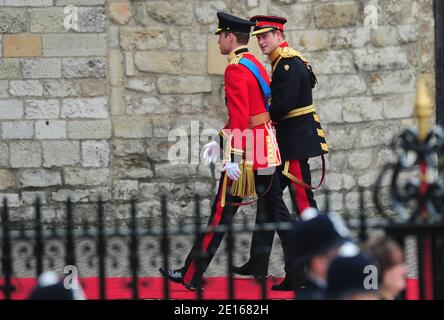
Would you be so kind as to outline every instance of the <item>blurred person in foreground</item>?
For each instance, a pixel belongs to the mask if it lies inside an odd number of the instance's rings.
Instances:
[[[407,268],[404,261],[404,254],[400,246],[392,239],[384,237],[374,238],[370,239],[362,246],[362,250],[366,252],[374,258],[378,266],[380,291],[379,292],[382,300],[393,300],[397,298],[406,287],[406,278]]]
[[[319,214],[317,210],[313,208],[308,208],[302,212],[301,217],[304,220],[297,225],[293,235],[293,253],[295,258],[293,273],[295,279],[296,297],[297,300],[321,300],[325,298],[325,291],[327,287],[327,273],[330,263],[336,256],[340,246],[350,241],[348,237],[348,231],[339,216],[335,214]],[[306,269],[304,275],[304,268]]]
[[[366,253],[361,251],[355,244],[347,243],[339,248],[337,257],[332,261],[328,270],[327,280],[328,284],[326,294],[326,299],[331,300],[381,300],[379,295],[377,274],[375,276],[376,262],[371,256]]]
[[[86,300],[83,290],[79,282],[71,284],[68,288],[63,278],[59,278],[56,272],[50,271],[41,274],[38,279],[36,286],[31,293],[28,299],[31,300]]]

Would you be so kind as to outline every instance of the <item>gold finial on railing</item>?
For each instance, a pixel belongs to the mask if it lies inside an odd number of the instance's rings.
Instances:
[[[421,79],[418,85],[416,98],[415,103],[414,115],[417,119],[418,125],[418,135],[421,142],[425,140],[430,129],[429,120],[431,117],[433,112],[432,107],[432,103],[428,93],[425,81]]]

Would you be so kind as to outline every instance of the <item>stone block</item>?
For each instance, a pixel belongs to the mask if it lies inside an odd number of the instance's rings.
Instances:
[[[0,59],[0,79],[14,79],[21,78],[22,74],[20,63],[21,62],[17,59]]]
[[[308,29],[312,21],[313,9],[311,4],[304,4],[280,5],[271,3],[268,8],[268,14],[278,16],[285,17],[288,19],[288,23],[286,25],[286,30],[290,31],[293,30],[301,30]],[[258,14],[264,14],[263,12]]]
[[[5,6],[22,7],[35,7],[52,6],[54,1],[55,0],[4,0],[4,4]]]
[[[11,96],[20,97],[42,96],[43,94],[43,87],[41,82],[37,80],[12,80],[14,81],[10,81],[10,87],[9,92]]]
[[[358,3],[349,1],[345,2],[327,3],[316,4],[314,7],[314,15],[315,25],[319,28],[333,28],[348,27],[357,26],[359,19],[359,10]]]
[[[416,72],[410,68],[405,70],[395,71],[389,71],[373,73],[370,76],[370,87],[373,94],[382,94],[405,93],[411,93],[415,91],[416,77]]]
[[[52,7],[50,8],[41,8],[29,9],[30,17],[30,31],[33,33],[66,33],[67,31],[64,26],[65,15],[62,8]]]
[[[68,124],[68,139],[107,139],[111,138],[111,124],[110,120],[83,120],[81,121],[70,121]]]
[[[106,20],[105,11],[105,7],[79,7],[78,10],[79,32],[90,33],[100,33],[105,32]]]
[[[9,97],[8,88],[8,81],[4,80],[0,80],[0,98],[7,98]]]
[[[118,2],[116,3],[111,3],[109,6],[109,10],[112,20],[116,23],[123,25],[128,23],[131,16],[130,4],[123,2]]]
[[[0,119],[2,120],[15,119],[22,119],[24,110],[23,106],[23,102],[19,100],[0,100]]]
[[[108,117],[107,99],[100,97],[101,98],[77,99],[67,99],[63,100],[62,109],[61,114],[62,118],[90,118],[95,119]]]
[[[110,178],[110,170],[105,168],[95,169],[71,168],[65,168],[64,172],[65,184],[75,186],[96,186],[108,183]]]
[[[167,35],[165,31],[161,29],[138,27],[122,27],[120,31],[120,43],[121,47],[125,50],[154,50],[159,49],[166,48],[168,43],[167,40]]]
[[[189,51],[187,52],[177,52],[171,51],[167,53],[158,51],[146,51],[142,52],[136,52],[135,57],[135,64],[138,70],[145,72],[165,74],[174,74],[178,75],[183,74],[198,75],[206,73],[206,68],[205,59],[202,59],[202,53]]]
[[[411,118],[414,112],[415,96],[415,92],[410,94],[403,94],[383,96],[383,100],[384,110],[384,115],[385,119]]]
[[[66,122],[59,120],[40,120],[35,122],[36,139],[66,139]]]
[[[52,78],[59,78],[62,76],[61,67],[61,63],[60,59],[49,58],[51,59],[39,58],[41,59],[31,59],[23,60],[22,64],[23,72],[23,77],[27,79]]]
[[[67,58],[63,60],[63,76],[66,78],[106,78],[107,69],[106,58]]]
[[[109,54],[109,77],[111,85],[116,87],[120,87],[123,85],[124,75],[124,57],[122,53],[118,50],[111,50]]]
[[[353,97],[351,98],[345,98],[343,104],[344,104],[343,113],[343,117],[345,122],[359,122],[368,121],[383,120],[383,103],[381,99],[369,97]]]
[[[25,191],[21,193],[21,198],[24,204],[31,205],[35,205],[37,197],[38,198],[39,198],[41,204],[47,204],[47,193],[45,192],[39,191],[35,192],[33,191],[29,191],[27,192]]]
[[[212,83],[210,78],[204,77],[159,77],[157,83],[158,89],[161,94],[186,94],[212,92]]]
[[[106,1],[107,0],[55,0],[55,5],[58,6],[76,5],[83,6],[87,6],[104,5]]]
[[[126,112],[126,108],[125,101],[123,96],[124,92],[124,88],[121,88],[111,87],[111,114],[114,115],[124,115]]]
[[[26,119],[56,119],[59,117],[60,109],[59,101],[55,99],[50,99],[48,100],[26,100],[25,105],[25,110],[24,114]]]
[[[403,51],[402,48],[396,47],[390,47],[392,48],[374,49],[375,48],[358,49],[354,51],[354,60],[356,65],[360,71],[376,71],[380,70],[401,69],[405,69],[408,63],[406,52]]]
[[[36,57],[42,55],[42,39],[40,34],[7,34],[3,36],[3,57]]]
[[[38,142],[26,141],[22,141],[18,142],[10,142],[10,164],[12,168],[34,168],[42,166],[42,150],[40,145]]]
[[[48,170],[37,169],[33,170],[25,170],[19,173],[19,180],[20,184],[23,188],[30,187],[39,187],[43,188],[44,187],[57,186],[62,184],[62,181],[60,172],[55,170]]]
[[[93,56],[106,56],[106,38],[105,34],[93,34],[49,34],[43,35],[43,55],[47,57],[70,57]]]
[[[44,166],[46,167],[50,167],[54,166],[57,167],[74,166],[80,162],[80,149],[79,142],[69,141],[42,141],[43,148]]]
[[[106,79],[83,79],[78,82],[80,89],[80,95],[84,97],[89,97],[106,96],[108,93],[108,83]]]
[[[138,182],[133,180],[120,180],[115,182],[114,181],[113,192],[113,198],[116,200],[131,200],[132,197],[137,195],[139,189]]]
[[[0,11],[0,33],[5,34],[22,33],[27,31],[27,22],[28,24],[27,16],[27,11],[20,8],[3,8]]]
[[[34,135],[34,129],[33,122],[31,121],[16,121],[12,122],[3,122],[2,125],[2,138],[5,139],[32,139]]]
[[[82,167],[107,167],[109,163],[110,157],[110,150],[108,142],[104,141],[87,141],[82,143]]]
[[[120,117],[113,120],[114,136],[118,138],[148,138],[153,136],[153,130],[151,121],[149,118],[137,117]]]
[[[52,97],[56,98],[73,97],[80,95],[80,89],[79,84],[74,81],[70,80],[60,79],[55,80],[42,80],[43,88],[43,93],[45,97]]]
[[[186,2],[179,2],[171,3],[163,1],[150,1],[145,4],[147,14],[155,20],[162,23],[170,24],[174,24],[180,26],[187,26],[191,24],[194,18],[193,9],[193,4]]]
[[[15,174],[10,170],[0,170],[0,190],[2,191],[6,190],[10,188],[14,188],[15,186]]]
[[[9,162],[9,149],[7,144],[5,143],[0,143],[0,166],[5,167],[10,167]]]

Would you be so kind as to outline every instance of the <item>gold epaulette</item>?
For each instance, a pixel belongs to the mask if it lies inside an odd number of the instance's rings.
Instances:
[[[298,51],[290,47],[284,47],[280,52],[281,57],[286,58],[290,58],[297,57],[300,59],[307,65],[309,64],[309,61]]]
[[[242,55],[236,55],[235,57],[230,60],[229,64],[231,65],[235,65],[239,64],[240,61],[242,57]]]

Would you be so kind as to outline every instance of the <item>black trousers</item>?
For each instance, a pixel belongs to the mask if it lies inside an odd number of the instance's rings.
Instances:
[[[259,220],[277,222],[295,222],[282,199],[282,189],[279,180],[279,176],[277,170],[271,175],[259,175],[255,172],[255,178],[256,190],[259,197],[268,189],[268,192],[262,197],[260,201],[264,210],[260,210],[260,216]],[[192,249],[186,259],[184,267],[181,269],[185,284],[196,285],[201,279],[204,273],[207,269],[223,239],[224,233],[215,233],[210,231],[202,235],[199,241],[195,242]],[[232,220],[239,207],[229,205],[229,203],[238,203],[242,201],[241,198],[231,196],[228,191],[226,194],[226,207],[221,206],[223,184],[225,173],[222,173],[218,191],[212,209],[208,224],[209,228],[221,225],[228,225]],[[291,259],[290,255],[291,231],[277,231],[282,243],[284,253],[286,268],[290,268]],[[258,270],[257,275],[266,275],[266,270]],[[196,259],[199,248],[202,253],[201,258]],[[271,237],[274,235],[274,231],[268,231]]]
[[[297,212],[298,216],[308,207],[317,208],[317,206],[312,190],[305,189],[289,178],[288,176],[293,176],[311,186],[311,174],[308,159],[303,160],[291,160],[289,164],[287,164],[287,170],[285,170],[285,164],[282,165],[277,169],[282,190],[289,188],[294,210]],[[274,236],[274,232],[256,232],[253,233],[250,251],[250,258],[249,262],[252,272],[263,272],[264,269],[268,272],[269,257],[271,253]],[[263,222],[263,218],[259,215],[256,216],[256,225]]]

